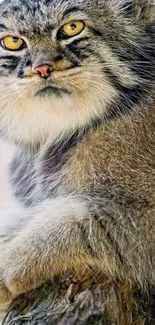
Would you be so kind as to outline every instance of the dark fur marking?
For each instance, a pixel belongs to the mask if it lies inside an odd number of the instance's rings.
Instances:
[[[7,30],[7,28],[4,24],[0,24],[0,30]]]
[[[126,17],[132,17],[134,16],[135,8],[135,3],[134,5],[133,1],[130,0],[126,0],[126,1],[122,6],[123,11],[123,15]]]
[[[0,60],[17,60],[15,59],[19,60],[18,59],[16,56],[10,55],[10,56],[6,55],[7,56],[0,56]]]
[[[77,7],[73,7],[65,11],[63,15],[62,20],[68,15],[71,13],[79,12],[83,12],[83,10]]]
[[[89,37],[83,37],[83,38],[76,40],[75,39],[72,43],[67,45],[67,49],[68,48],[70,52],[74,53],[75,56],[80,60],[88,58],[91,54],[94,54],[93,50],[91,49],[89,44],[84,44],[86,43],[84,42],[89,40]]]
[[[88,233],[82,224],[79,223],[78,226],[80,229],[82,239],[83,245],[85,249],[88,253],[91,256],[96,258],[97,256],[97,255],[91,246],[88,238]]]
[[[83,136],[80,137],[78,132],[75,133],[69,137],[66,137],[59,141],[55,144],[51,145],[47,151],[43,159],[43,167],[42,165],[44,175],[45,177],[50,175],[53,171],[56,172],[62,168],[66,162],[71,151],[77,144],[80,140],[82,137]]]
[[[79,61],[74,53],[69,50],[67,46],[66,48],[60,48],[59,51],[63,57],[67,58],[73,65],[77,67],[78,65],[79,67]]]
[[[35,188],[36,185],[35,172],[33,164],[33,159],[24,151],[14,157],[13,161],[11,162],[10,169],[10,177],[12,186],[14,193],[15,196],[23,203],[27,206],[31,206],[34,202],[34,198],[33,195],[31,196],[32,193]]]
[[[77,39],[73,41],[69,44],[71,46],[79,44],[82,42],[90,40],[89,39],[89,37],[85,37],[87,36],[83,37],[79,39]]]
[[[145,85],[138,84],[134,86],[129,88],[129,87],[122,86],[119,80],[108,68],[104,68],[104,71],[109,78],[110,81],[117,90],[118,90],[119,94],[118,98],[115,103],[112,103],[107,113],[106,118],[110,118],[115,116],[117,115],[128,114],[131,109],[133,109],[134,106],[139,104],[147,99],[148,94],[150,87],[150,85],[146,83]]]
[[[31,60],[30,55],[26,55],[20,62],[20,63],[17,70],[18,78],[20,78],[22,79],[23,78],[28,76],[25,76],[24,69],[24,68],[32,65],[32,61]]]
[[[15,56],[1,56],[0,59],[0,69],[2,69],[7,70],[5,69],[12,71],[16,68],[20,60],[21,59]],[[1,63],[2,60],[2,62],[5,61],[5,63]]]
[[[110,245],[112,246],[116,254],[116,255],[119,259],[122,264],[124,264],[125,263],[124,258],[124,256],[122,256],[120,249],[118,245],[114,240],[111,235],[110,232],[106,232],[106,235]],[[94,219],[105,232],[105,224],[104,226],[101,220],[101,218],[96,215],[92,216],[94,217]],[[106,241],[104,244],[106,245]],[[111,216],[108,217],[111,218]],[[115,220],[114,221],[115,223]]]

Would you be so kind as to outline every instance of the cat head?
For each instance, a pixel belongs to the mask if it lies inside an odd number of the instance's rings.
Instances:
[[[15,141],[32,146],[43,142],[49,137],[53,138],[65,133],[69,133],[113,116],[127,113],[145,101],[154,87],[155,63],[155,33],[154,1],[148,0],[55,0],[0,0],[0,129],[7,136]]]

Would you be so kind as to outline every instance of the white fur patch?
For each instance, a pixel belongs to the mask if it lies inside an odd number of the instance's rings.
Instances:
[[[23,209],[21,205],[14,199],[9,183],[8,174],[8,166],[13,156],[14,152],[15,149],[13,145],[8,144],[7,142],[0,139],[0,244],[2,241],[4,236],[6,236],[10,232],[12,228],[14,228],[18,225],[20,220],[19,219],[21,216],[21,212]]]
[[[44,143],[49,136],[51,141],[63,134],[72,132],[87,125],[94,119],[98,119],[106,110],[109,104],[115,101],[117,96],[117,92],[113,86],[108,81],[101,71],[100,67],[94,67],[93,72],[83,68],[80,74],[61,77],[55,76],[55,83],[64,88],[69,85],[70,94],[64,94],[62,98],[57,98],[50,96],[42,98],[43,97],[36,96],[36,92],[42,84],[40,84],[41,81],[35,78],[28,78],[23,80],[19,80],[15,77],[3,77],[3,81],[0,85],[0,97],[1,101],[0,106],[0,113],[1,127],[8,135],[10,137],[17,140],[22,143],[30,144],[31,145],[39,142]]]

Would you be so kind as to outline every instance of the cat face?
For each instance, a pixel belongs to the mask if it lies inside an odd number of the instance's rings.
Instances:
[[[16,141],[30,145],[34,145],[44,141],[49,136],[54,138],[61,134],[79,129],[110,116],[121,114],[140,104],[147,96],[153,86],[155,64],[154,59],[155,51],[154,30],[155,24],[152,1],[146,0],[133,1],[115,0],[25,0],[1,0],[0,8],[0,127],[3,133]]]

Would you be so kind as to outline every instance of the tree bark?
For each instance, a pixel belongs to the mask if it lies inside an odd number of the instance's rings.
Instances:
[[[100,276],[96,277],[86,277],[80,282],[73,280],[61,278],[55,278],[36,290],[20,296],[11,304],[7,315],[2,325],[92,325],[145,325],[151,325],[155,324],[155,297],[153,294],[147,295],[141,293],[129,283],[124,284],[117,282],[108,282],[105,278]]]

